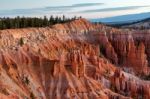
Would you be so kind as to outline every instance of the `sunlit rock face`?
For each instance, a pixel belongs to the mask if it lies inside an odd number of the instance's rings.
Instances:
[[[26,98],[37,99],[150,99],[150,82],[142,80],[140,79],[146,76],[148,80],[150,61],[150,31],[146,30],[147,31],[133,30],[132,31],[126,30],[116,29],[99,24],[93,24],[89,22],[84,19],[81,19],[63,24],[58,24],[51,27],[39,28],[13,29],[0,31],[0,98],[5,99],[22,99]]]

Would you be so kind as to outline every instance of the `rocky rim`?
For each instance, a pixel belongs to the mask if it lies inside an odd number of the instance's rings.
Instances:
[[[84,19],[80,19],[74,21],[63,24],[58,24],[51,27],[39,28],[14,29],[4,30],[0,30],[0,98],[5,99],[22,99],[26,98],[31,99],[150,99],[150,81],[148,81],[150,73],[150,68],[149,70],[150,62],[150,30],[139,30],[117,29],[103,25],[99,24],[93,24]]]

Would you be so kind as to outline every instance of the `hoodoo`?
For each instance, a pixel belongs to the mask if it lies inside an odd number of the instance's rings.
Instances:
[[[25,98],[33,99],[150,99],[150,81],[148,81],[150,73],[150,30],[142,30],[120,29],[113,28],[102,24],[95,24],[91,23],[84,19],[80,19],[65,23],[53,25],[52,27],[38,28],[9,29],[0,30],[0,99],[27,99]]]

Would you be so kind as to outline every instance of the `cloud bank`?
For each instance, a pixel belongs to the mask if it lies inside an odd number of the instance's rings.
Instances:
[[[79,13],[88,13],[101,12],[107,12],[116,11],[129,10],[140,9],[138,8],[150,7],[148,6],[125,6],[127,7],[122,7],[108,8],[99,9],[87,10],[77,12]]]
[[[55,13],[53,14],[57,13],[61,13],[69,11],[75,8],[78,9],[76,8],[90,7],[94,6],[105,5],[102,3],[83,3],[79,4],[75,4],[67,6],[56,6],[46,7],[40,8],[26,9],[21,9],[7,10],[1,10],[0,12],[0,16],[16,15],[22,15],[25,14],[23,15],[34,14],[42,14]]]
[[[112,15],[112,12],[114,15],[117,14],[113,12],[117,11],[120,11],[120,13],[124,13],[125,12],[134,10],[136,11],[140,9],[146,8],[150,7],[150,6],[128,6],[116,7],[118,6],[114,7],[109,7],[107,4],[103,3],[82,3],[78,4],[74,4],[65,6],[53,6],[38,8],[26,9],[22,9],[6,10],[0,10],[0,17],[7,17],[24,16],[34,16],[39,17],[37,16],[52,15],[60,15],[64,14],[68,16],[75,16],[73,15],[82,16],[86,18],[89,17],[93,18],[92,17],[92,16],[95,17],[97,16],[98,18],[98,16],[97,12],[98,13],[100,14],[102,11],[103,15],[109,14]]]

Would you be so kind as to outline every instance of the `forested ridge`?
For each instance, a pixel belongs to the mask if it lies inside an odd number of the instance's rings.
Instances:
[[[59,23],[63,23],[71,21],[82,17],[76,17],[76,16],[72,18],[66,18],[64,15],[61,17],[55,16],[57,17],[51,16],[50,17],[44,16],[43,18],[33,17],[18,17],[20,16],[13,18],[6,17],[0,18],[0,30],[7,29],[23,28],[32,27],[44,27],[53,25]]]

